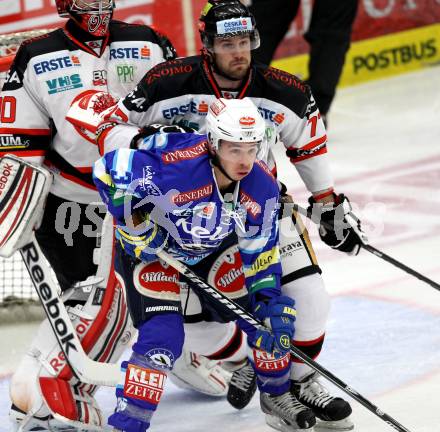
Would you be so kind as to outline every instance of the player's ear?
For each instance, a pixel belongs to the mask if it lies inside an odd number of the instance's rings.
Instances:
[[[211,155],[214,156],[218,153],[217,152],[213,143],[212,135],[209,131],[207,135],[207,140],[208,150]]]

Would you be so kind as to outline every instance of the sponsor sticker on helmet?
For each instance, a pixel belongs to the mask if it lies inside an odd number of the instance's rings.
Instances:
[[[243,32],[249,32],[253,30],[252,21],[250,17],[240,17],[242,18],[237,18],[220,21],[216,23],[217,29],[217,34],[221,35],[224,34]]]
[[[226,105],[219,99],[218,99],[210,105],[210,109],[214,116],[218,116],[226,107]]]
[[[240,125],[246,127],[250,127],[254,125],[256,121],[255,118],[248,116],[244,117],[241,117],[239,120]]]

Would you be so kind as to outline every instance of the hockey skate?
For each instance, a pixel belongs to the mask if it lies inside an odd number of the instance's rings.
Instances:
[[[302,405],[290,391],[278,396],[272,396],[267,393],[260,393],[260,406],[262,410],[266,415],[265,417],[266,423],[273,428],[282,432],[296,432],[300,431],[307,432],[313,432],[316,420],[312,410]]]
[[[331,396],[328,391],[318,380],[318,374],[315,372],[303,378],[301,381],[292,381],[291,391],[302,404],[310,408],[317,418],[317,422],[315,428],[324,431],[348,431],[354,429],[354,425],[349,417],[352,411],[351,407],[348,402],[341,398]]]
[[[227,395],[228,402],[236,409],[242,409],[248,405],[255,393],[257,387],[256,380],[256,375],[250,362],[247,359],[244,364],[233,372]]]

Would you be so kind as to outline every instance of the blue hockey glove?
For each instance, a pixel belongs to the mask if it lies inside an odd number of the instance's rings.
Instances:
[[[290,346],[294,333],[294,323],[296,319],[295,301],[287,296],[278,296],[265,301],[260,301],[255,304],[254,310],[254,314],[256,318],[264,322],[264,324],[273,331],[257,330],[253,343],[256,348],[261,349],[270,353],[276,350],[284,353],[290,351]]]
[[[308,211],[312,212],[314,217],[320,217],[320,221],[327,223],[327,226],[320,225],[319,230],[319,234],[322,241],[332,248],[348,253],[350,255],[358,255],[362,243],[368,243],[368,239],[362,229],[360,220],[353,214],[350,202],[344,194],[334,195],[335,202],[326,204],[318,203],[311,196],[309,199],[309,206]],[[329,226],[335,227],[333,230]]]
[[[162,230],[158,228],[155,224],[154,228],[143,234],[137,235],[133,235],[121,228],[117,228],[115,234],[117,239],[126,253],[145,262],[153,261],[157,259],[156,251],[165,247],[167,240],[167,236],[165,237]]]

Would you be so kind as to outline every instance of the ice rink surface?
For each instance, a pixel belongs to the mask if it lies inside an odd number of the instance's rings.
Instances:
[[[431,69],[339,90],[329,118],[329,153],[337,191],[347,194],[364,224],[372,245],[436,281],[440,283],[440,66]],[[349,257],[328,248],[317,237],[316,229],[308,223],[327,287],[333,299],[326,340],[319,362],[337,376],[413,432],[440,432],[440,292],[364,250],[358,257]],[[172,432],[270,432],[258,407],[258,397],[243,411],[234,411],[225,400],[206,397],[179,389],[169,382],[160,407],[153,420],[151,431]],[[16,328],[0,327],[1,346],[0,363],[0,431],[8,431],[8,377],[32,332],[27,324]],[[278,171],[298,203],[306,205],[308,195],[280,147]],[[355,430],[365,432],[385,432],[393,429],[359,404],[352,401]],[[96,397],[107,414],[111,412],[115,403],[112,389],[101,389]]]

